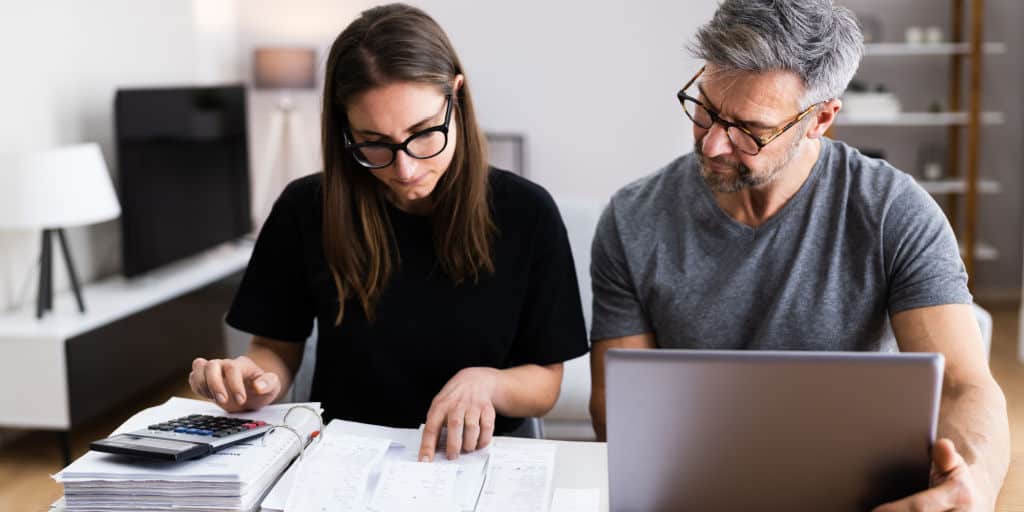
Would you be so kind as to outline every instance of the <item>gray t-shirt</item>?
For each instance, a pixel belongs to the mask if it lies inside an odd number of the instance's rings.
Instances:
[[[699,174],[699,160],[693,153],[682,156],[654,174],[630,184],[615,194],[599,221],[592,249],[593,317],[591,336],[593,341],[652,332],[661,348],[800,350],[896,350],[888,315],[909,309],[950,303],[971,304],[967,277],[954,234],[939,206],[910,176],[877,159],[869,158],[843,143],[822,138],[821,154],[806,182],[780,211],[757,229],[739,223],[722,211]]]

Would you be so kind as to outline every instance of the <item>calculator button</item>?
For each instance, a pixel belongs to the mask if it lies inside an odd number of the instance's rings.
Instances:
[[[176,427],[174,430],[174,432],[181,433],[187,433],[187,432],[189,429],[185,427]]]

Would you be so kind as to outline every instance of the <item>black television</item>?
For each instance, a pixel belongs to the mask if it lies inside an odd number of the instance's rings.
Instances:
[[[115,126],[120,192],[122,205],[123,269],[125,276],[132,277],[223,243],[240,238],[251,231],[246,101],[244,85],[227,86],[119,89],[115,97]]]

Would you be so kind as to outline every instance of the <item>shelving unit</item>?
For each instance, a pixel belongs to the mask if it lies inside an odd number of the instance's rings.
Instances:
[[[865,45],[865,57],[946,57],[950,59],[948,102],[948,112],[902,112],[895,115],[875,116],[859,115],[849,116],[839,115],[835,127],[945,127],[947,131],[947,179],[936,181],[921,181],[922,186],[929,192],[946,198],[946,213],[957,234],[968,275],[973,275],[976,262],[997,260],[1000,253],[993,247],[977,238],[978,195],[999,193],[1002,188],[998,181],[980,178],[980,134],[982,126],[1004,124],[1005,118],[1002,112],[981,110],[983,56],[1005,54],[1008,49],[1003,42],[983,41],[985,0],[951,0],[952,16],[951,42],[934,44],[874,43]],[[970,64],[965,75],[965,60]],[[962,154],[966,165],[961,169]],[[969,7],[969,12],[965,17],[965,7]]]

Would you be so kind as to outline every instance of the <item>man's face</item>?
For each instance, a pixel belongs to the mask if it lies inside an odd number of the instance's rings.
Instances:
[[[706,105],[718,113],[721,118],[743,126],[756,135],[770,135],[793,120],[807,105],[799,105],[805,90],[799,77],[795,73],[777,71],[765,73],[721,73],[710,63],[697,85],[699,90],[692,92]],[[732,128],[728,134],[725,128],[716,123],[706,130],[694,124],[695,152],[700,158],[702,178],[712,191],[718,193],[734,193],[744,189],[757,187],[771,183],[796,155],[806,130],[803,123],[798,124],[761,149],[757,155],[748,155],[738,150],[729,138],[747,137],[740,129]]]

